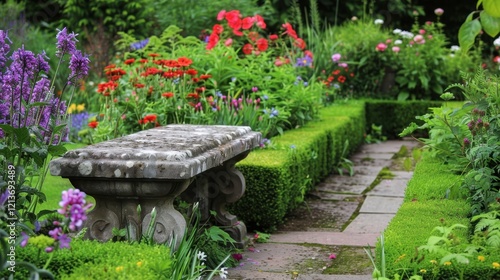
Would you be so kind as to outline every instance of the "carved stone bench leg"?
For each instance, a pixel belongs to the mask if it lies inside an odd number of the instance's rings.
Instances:
[[[93,210],[87,216],[84,226],[88,228],[85,237],[89,239],[96,239],[102,241],[107,241],[113,238],[112,228],[128,228],[131,240],[139,240],[146,232],[151,220],[151,213],[154,207],[157,212],[153,240],[158,243],[164,243],[174,236],[177,236],[177,248],[186,229],[186,222],[182,214],[173,207],[173,200],[188,187],[192,180],[179,180],[171,181],[147,179],[135,180],[94,180],[69,178],[74,187],[83,191],[94,198],[96,202]],[[137,212],[137,205],[141,205],[141,213]]]
[[[195,181],[189,186],[188,190],[181,195],[181,198],[189,202],[198,202],[202,220],[218,226],[230,234],[230,235],[236,242],[236,247],[243,248],[246,244],[246,238],[247,232],[245,224],[241,221],[238,221],[237,217],[226,210],[226,205],[237,202],[243,195],[245,191],[245,180],[243,174],[235,168],[235,164],[246,157],[249,151],[225,162],[219,167],[213,168],[197,176]],[[210,213],[215,212],[215,217]]]

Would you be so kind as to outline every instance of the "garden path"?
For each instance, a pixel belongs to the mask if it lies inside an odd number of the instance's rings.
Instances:
[[[370,280],[373,268],[364,248],[373,248],[381,234],[397,211],[403,201],[405,188],[413,173],[413,167],[408,171],[403,168],[405,157],[411,156],[411,152],[404,155],[404,145],[409,152],[420,144],[414,140],[395,140],[374,144],[365,144],[349,158],[354,164],[354,176],[331,175],[321,182],[306,199],[306,203],[288,216],[284,224],[272,235],[267,243],[254,243],[242,254],[243,258],[238,266],[229,270],[228,279],[267,280],[295,279],[302,280]]]

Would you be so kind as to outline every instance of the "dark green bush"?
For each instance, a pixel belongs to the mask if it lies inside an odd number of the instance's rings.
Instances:
[[[442,102],[438,101],[406,101],[384,100],[368,100],[365,102],[366,118],[367,128],[372,124],[379,126],[382,125],[382,135],[386,136],[389,139],[398,139],[401,132],[412,122],[414,122],[420,125],[424,122],[415,119],[415,116],[420,116],[428,113],[430,107],[438,107],[442,105]]]

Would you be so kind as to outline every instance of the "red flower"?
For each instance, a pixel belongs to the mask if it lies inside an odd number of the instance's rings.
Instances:
[[[243,50],[243,53],[247,55],[252,54],[253,50],[253,46],[250,44],[245,44],[243,47],[242,52]]]
[[[161,96],[168,98],[172,98],[174,95],[174,93],[172,92],[166,92],[161,94],[163,95]]]
[[[244,35],[243,34],[242,31],[235,29],[233,29],[233,34],[235,34],[235,35],[240,37]]]
[[[118,83],[111,81],[107,81],[109,82],[103,82],[98,84],[98,88],[96,92],[101,93],[105,96],[109,96],[112,90],[116,89],[116,88],[118,85]]]
[[[182,67],[185,66],[187,67],[191,65],[192,64],[192,60],[188,58],[184,57],[181,57],[177,59],[178,65]]]
[[[175,74],[173,71],[166,71],[163,73],[163,77],[168,78],[174,78]]]
[[[198,93],[189,93],[187,96],[187,98],[199,99],[200,97]]]
[[[172,68],[176,68],[180,66],[179,65],[177,61],[175,60],[164,60],[163,63],[164,66]]]
[[[149,114],[151,115],[146,115],[143,119],[145,123],[151,122],[152,123],[156,121],[157,117],[155,114]]]
[[[145,86],[145,85],[140,83],[136,83],[135,85],[134,83],[134,87],[139,88],[144,88]]]
[[[219,36],[217,34],[213,33],[209,36],[208,42],[206,48],[208,50],[209,50],[213,49],[218,42],[219,40]]]
[[[268,41],[264,38],[260,38],[262,39],[257,40],[257,47],[259,51],[266,51],[268,47]]]
[[[298,39],[298,37],[295,31],[291,25],[290,23],[285,23],[281,26],[286,29],[285,34],[287,34],[294,39]]]
[[[229,23],[234,22],[240,20],[241,16],[241,15],[239,10],[234,10],[224,13],[224,17],[228,22]]]
[[[296,46],[302,50],[305,49],[306,45],[305,41],[303,39],[299,38],[297,38],[295,42],[295,46]]]
[[[305,50],[307,51],[304,51],[305,56],[307,56],[311,58],[313,58],[313,53],[309,50]]]
[[[218,35],[222,33],[223,31],[223,26],[219,24],[215,24],[213,27],[212,31],[214,31],[212,32]]]
[[[141,58],[140,63],[146,63],[149,61],[146,59],[142,59]]]
[[[123,62],[128,65],[129,65],[135,62],[135,59],[133,58],[129,59],[128,59]]]
[[[263,17],[259,15],[255,15],[254,18],[255,22],[256,20],[256,25],[262,29],[265,29],[266,27],[266,22],[265,24]]]
[[[149,56],[155,58],[155,57],[159,57],[160,55],[156,53],[150,53]]]
[[[247,17],[243,18],[243,19],[241,23],[241,28],[245,30],[246,30],[250,29],[253,25],[254,21],[254,18],[252,17]]]
[[[88,126],[93,129],[94,129],[98,126],[98,122],[96,121],[92,121],[88,123]]]
[[[278,35],[274,34],[270,34],[272,35],[269,35],[269,39],[273,41],[277,40],[279,38]]]
[[[185,73],[189,75],[194,76],[197,74],[197,70],[195,69],[189,68],[191,69],[186,70]]]
[[[204,75],[200,75],[200,79],[201,79],[205,80],[210,78],[213,77],[209,74],[202,74]]]
[[[340,83],[344,83],[346,79],[346,77],[344,76],[340,76],[339,75],[338,80]]]

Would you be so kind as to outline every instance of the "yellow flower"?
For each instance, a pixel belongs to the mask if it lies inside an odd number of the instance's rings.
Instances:
[[[450,261],[447,261],[443,263],[444,265],[448,266],[452,264]]]
[[[484,262],[485,261],[485,257],[481,255],[477,257],[479,261]]]
[[[437,261],[435,260],[431,260],[430,263],[433,263],[431,264],[436,265],[437,263]]]
[[[76,106],[73,102],[67,109],[67,113],[70,114],[74,113],[72,112],[76,110]]]
[[[492,264],[493,268],[498,269],[500,268],[500,263],[496,262],[493,262]]]
[[[116,272],[121,272],[125,269],[124,268],[123,266],[120,266],[116,267],[115,271],[116,269]]]
[[[144,262],[140,261],[138,263],[137,261],[137,266],[140,267],[144,264],[142,263]]]
[[[422,269],[421,268],[420,273],[424,274],[428,271],[426,269]]]
[[[399,256],[395,261],[395,262],[399,262],[400,261],[406,257],[406,254],[403,254]]]
[[[76,106],[76,108],[77,112],[81,112],[85,110],[85,104],[83,103]]]

